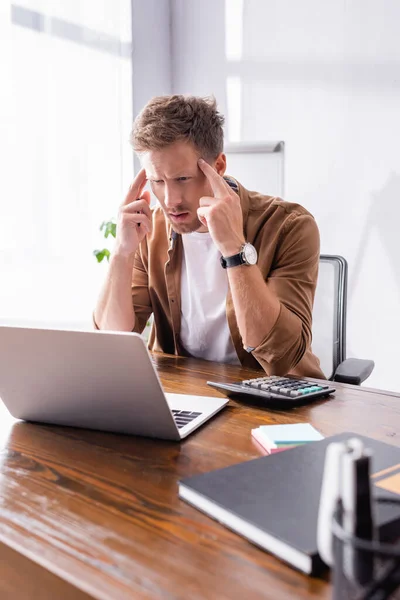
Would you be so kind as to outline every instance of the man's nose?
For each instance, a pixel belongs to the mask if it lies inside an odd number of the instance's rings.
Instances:
[[[168,210],[172,210],[174,209],[181,204],[181,197],[179,193],[177,193],[177,190],[174,190],[166,188],[165,190],[165,194],[164,201],[165,205]]]

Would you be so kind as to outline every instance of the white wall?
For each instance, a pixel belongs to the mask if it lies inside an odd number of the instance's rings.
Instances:
[[[132,38],[133,50],[132,54],[133,70],[133,99],[134,115],[136,115],[147,102],[151,95],[169,94],[171,90],[171,46],[170,33],[171,25],[170,4],[169,0],[132,0]]]
[[[172,89],[174,93],[215,94],[222,110],[228,115],[227,138],[245,141],[285,140],[285,199],[301,203],[315,215],[321,231],[321,252],[341,254],[349,261],[348,331],[348,355],[375,359],[376,367],[367,385],[400,391],[397,377],[400,333],[400,254],[397,243],[400,213],[400,38],[398,31],[400,4],[397,0],[338,0],[334,3],[315,0],[185,0],[172,0]]]
[[[152,96],[170,94],[172,89],[171,54],[171,13],[169,0],[132,0],[132,39],[133,49],[132,53],[133,91],[133,112],[134,118]],[[135,173],[140,169],[140,164],[135,156]]]

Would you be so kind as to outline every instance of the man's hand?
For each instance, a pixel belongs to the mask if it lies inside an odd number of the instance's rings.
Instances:
[[[142,192],[147,180],[144,168],[138,174],[132,184],[124,201],[120,207],[118,215],[116,234],[116,241],[114,254],[126,256],[132,256],[147,233],[151,233],[152,225],[150,203],[150,191]]]
[[[200,198],[200,205],[197,211],[198,217],[202,224],[208,228],[214,242],[224,257],[228,257],[237,254],[240,250],[245,241],[243,233],[243,219],[240,199],[237,193],[233,191],[223,178],[206,162],[202,159],[199,159],[198,164],[210,183],[214,196],[204,197]]]

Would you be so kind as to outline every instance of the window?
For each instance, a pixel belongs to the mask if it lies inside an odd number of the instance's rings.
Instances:
[[[47,0],[31,0],[16,4],[3,1],[0,10],[0,41],[5,71],[1,73],[2,89],[0,96],[0,163],[4,174],[0,204],[0,251],[1,271],[0,322],[65,327],[91,327],[91,313],[107,265],[97,263],[92,251],[105,243],[99,231],[100,222],[114,216],[133,177],[133,157],[128,141],[132,118],[131,27],[130,0],[70,0],[66,3]]]

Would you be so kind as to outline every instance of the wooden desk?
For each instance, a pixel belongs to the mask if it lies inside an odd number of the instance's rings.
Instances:
[[[284,413],[252,408],[233,402],[221,413],[182,443],[159,441],[90,431],[14,422],[3,407],[0,411],[0,522],[1,598],[87,598],[120,600],[143,598],[213,598],[272,598],[277,599],[330,598],[329,582],[304,576],[179,500],[177,493],[178,479],[261,456],[249,430],[261,424],[305,421],[311,423],[325,435],[352,430],[399,446],[400,422],[400,395],[337,384],[336,398]],[[166,391],[216,395],[205,383],[207,379],[235,380],[254,376],[254,372],[228,365],[220,365],[189,359],[156,355],[155,359]],[[31,587],[44,589],[42,595],[28,595],[29,577],[35,577]],[[22,584],[15,575],[19,571],[25,574]]]

